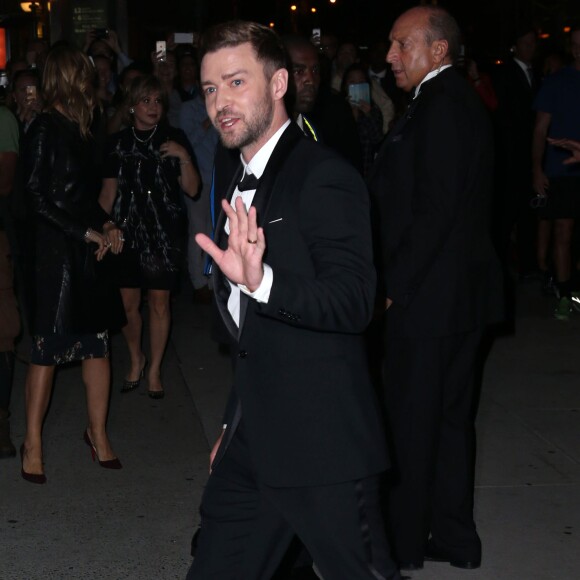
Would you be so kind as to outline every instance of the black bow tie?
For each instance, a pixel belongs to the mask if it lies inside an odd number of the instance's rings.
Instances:
[[[257,189],[259,182],[259,180],[254,174],[246,173],[243,178],[238,184],[238,189],[240,192]]]

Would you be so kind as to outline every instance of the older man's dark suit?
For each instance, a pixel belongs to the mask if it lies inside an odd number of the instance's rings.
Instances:
[[[386,402],[393,439],[399,478],[391,493],[390,516],[398,561],[422,565],[427,539],[431,532],[433,543],[456,559],[477,562],[480,558],[480,544],[473,521],[473,422],[475,357],[484,327],[500,317],[501,276],[488,233],[493,151],[489,121],[476,93],[452,67],[425,83],[405,114],[391,132],[378,156],[370,181],[372,193],[376,196],[381,226],[382,275],[386,296],[394,301],[387,314],[386,377]]]
[[[239,331],[228,312],[229,283],[214,266],[214,288],[218,307],[238,349],[233,388],[226,415],[227,429],[213,467],[213,474],[225,478],[232,469],[230,450],[238,447],[242,436],[255,478],[265,488],[302,488],[326,486],[363,479],[386,470],[387,461],[380,415],[369,378],[361,334],[370,320],[375,286],[375,276],[372,259],[368,195],[358,174],[332,152],[305,138],[294,122],[284,132],[269,161],[252,203],[258,209],[258,222],[264,229],[267,247],[264,262],[273,268],[274,280],[267,305],[242,295]],[[222,175],[217,183],[229,181],[226,197],[230,197],[240,176],[241,167],[226,181]],[[223,232],[224,214],[217,221],[216,240],[223,248],[228,243]],[[202,543],[204,526],[202,502]]]

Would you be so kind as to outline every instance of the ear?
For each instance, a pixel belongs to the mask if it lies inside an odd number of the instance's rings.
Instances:
[[[441,39],[433,42],[431,49],[433,57],[434,63],[438,65],[442,64],[448,54],[448,43],[446,39]]]
[[[274,100],[282,100],[287,91],[288,87],[288,71],[283,68],[278,70],[273,74],[270,84],[272,95]]]

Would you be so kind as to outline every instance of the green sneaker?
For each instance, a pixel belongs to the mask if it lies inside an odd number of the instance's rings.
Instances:
[[[565,296],[559,299],[558,304],[553,314],[556,319],[564,321],[568,321],[572,313],[572,299]]]

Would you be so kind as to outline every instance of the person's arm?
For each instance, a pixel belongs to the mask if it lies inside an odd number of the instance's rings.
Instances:
[[[375,273],[372,262],[372,252],[369,201],[362,179],[350,165],[332,157],[304,167],[306,174],[295,200],[300,233],[296,238],[303,244],[297,251],[305,253],[312,271],[310,275],[300,274],[279,264],[272,265],[273,281],[267,302],[258,302],[258,314],[296,327],[331,332],[360,333],[366,328],[373,314],[375,286]],[[209,253],[226,277],[233,283],[246,286],[253,293],[262,283],[264,272],[263,256],[266,249],[266,240],[262,228],[257,227],[255,207],[246,214],[241,198],[237,198],[235,212],[225,200],[221,206],[231,222],[227,250],[222,250],[203,234],[196,234],[196,240],[203,250]]]
[[[193,197],[198,193],[200,182],[200,178],[189,152],[181,145],[175,141],[171,140],[163,143],[160,147],[161,158],[169,156],[177,157],[179,159],[180,173],[178,180],[181,188],[188,196]]]
[[[580,141],[569,139],[560,139],[548,138],[547,140],[551,145],[569,150],[573,155],[562,162],[565,164],[571,164],[580,162]]]
[[[535,192],[540,195],[546,195],[546,190],[549,186],[549,181],[543,170],[543,160],[548,132],[551,121],[551,114],[539,110],[536,115],[536,119],[534,129],[532,143],[532,185]]]
[[[100,194],[98,200],[99,203],[103,209],[107,214],[111,214],[113,206],[117,193],[118,182],[117,178],[104,178]]]
[[[98,200],[100,206],[106,214],[108,219],[103,225],[102,228],[105,238],[113,254],[117,254],[122,251],[124,243],[124,236],[121,228],[110,219],[110,216],[117,193],[118,182],[117,178],[104,178],[100,194]]]
[[[52,224],[66,235],[86,243],[94,243],[98,246],[95,252],[97,260],[101,260],[108,250],[104,236],[90,227],[88,223],[83,223],[57,204],[52,199],[50,191],[52,172],[53,147],[51,133],[52,129],[46,119],[39,118],[30,129],[24,156],[25,165],[24,172],[28,177],[25,183],[25,190],[30,200],[30,208],[41,218]]]

